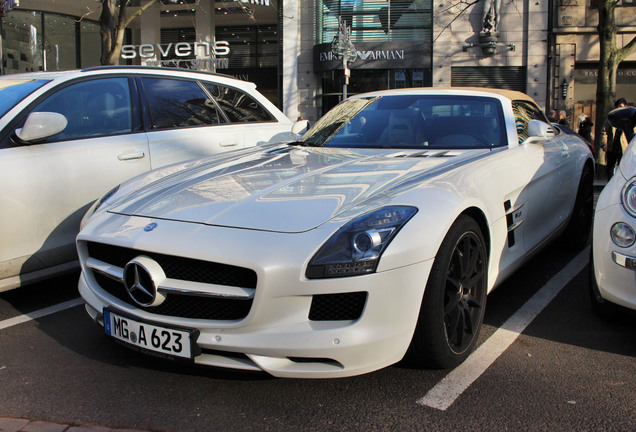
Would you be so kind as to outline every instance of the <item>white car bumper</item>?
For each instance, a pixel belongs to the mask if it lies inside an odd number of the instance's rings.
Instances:
[[[372,371],[400,361],[408,348],[416,325],[424,290],[433,259],[391,270],[355,277],[307,280],[304,276],[304,268],[314,249],[302,251],[309,234],[294,235],[226,229],[215,227],[195,228],[196,233],[178,235],[181,223],[160,221],[161,227],[151,234],[136,234],[133,238],[124,230],[110,238],[98,240],[137,250],[153,250],[152,245],[169,245],[169,251],[162,249],[162,253],[177,256],[195,256],[200,260],[238,265],[253,269],[258,276],[252,304],[246,316],[239,319],[219,320],[171,316],[153,313],[153,307],[140,308],[126,298],[126,293],[116,296],[104,290],[98,283],[93,270],[87,266],[87,242],[93,240],[90,233],[81,233],[78,243],[83,270],[78,289],[86,303],[86,308],[92,318],[103,325],[103,308],[150,324],[198,330],[196,344],[202,351],[192,359],[197,364],[247,370],[261,370],[278,377],[322,378],[351,376]],[[367,293],[359,318],[339,320],[310,320],[310,313],[316,297],[330,294],[338,303],[343,293]],[[144,244],[142,240],[153,237],[153,244]]]

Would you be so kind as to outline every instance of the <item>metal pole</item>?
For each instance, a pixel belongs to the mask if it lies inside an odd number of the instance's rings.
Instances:
[[[343,86],[343,93],[342,100],[345,100],[347,97],[347,82],[348,78],[346,74],[347,66],[347,57],[345,54],[343,57],[343,79],[344,77]]]

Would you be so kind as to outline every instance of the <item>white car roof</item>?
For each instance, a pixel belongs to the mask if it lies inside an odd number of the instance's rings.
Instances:
[[[167,75],[173,77],[184,77],[195,78],[203,80],[209,80],[234,86],[239,88],[251,90],[257,87],[254,83],[237,79],[228,75],[209,72],[170,68],[155,67],[133,66],[99,66],[78,70],[31,72],[1,76],[0,79],[23,79],[56,80],[56,79],[69,80],[83,76],[117,74],[126,73],[140,75]]]

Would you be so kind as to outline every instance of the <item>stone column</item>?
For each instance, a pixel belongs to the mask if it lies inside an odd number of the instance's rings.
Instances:
[[[299,47],[300,36],[299,31],[300,15],[299,0],[283,0],[283,16],[281,25],[279,31],[283,31],[282,64],[282,109],[286,116],[294,122],[298,116],[299,95],[298,86],[298,59],[300,50]]]
[[[195,13],[196,48],[195,52],[198,65],[197,69],[216,72],[216,65],[213,59],[215,59],[214,51],[215,35],[215,13],[214,0],[200,0]]]
[[[138,19],[140,19],[140,41],[142,45],[147,44],[155,46],[161,42],[160,4],[161,3],[156,3],[142,13]],[[156,61],[161,60],[157,55],[160,51],[154,48],[154,56],[150,57],[141,57],[141,65],[147,66],[155,64]]]

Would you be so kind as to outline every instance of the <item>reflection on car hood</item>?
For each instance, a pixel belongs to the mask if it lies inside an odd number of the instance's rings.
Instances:
[[[318,226],[345,211],[374,197],[413,187],[472,159],[487,154],[490,150],[454,151],[414,151],[356,149],[312,148],[278,146],[273,149],[241,153],[230,161],[213,159],[154,182],[115,204],[109,211],[115,213],[222,226],[282,232],[303,232]]]

